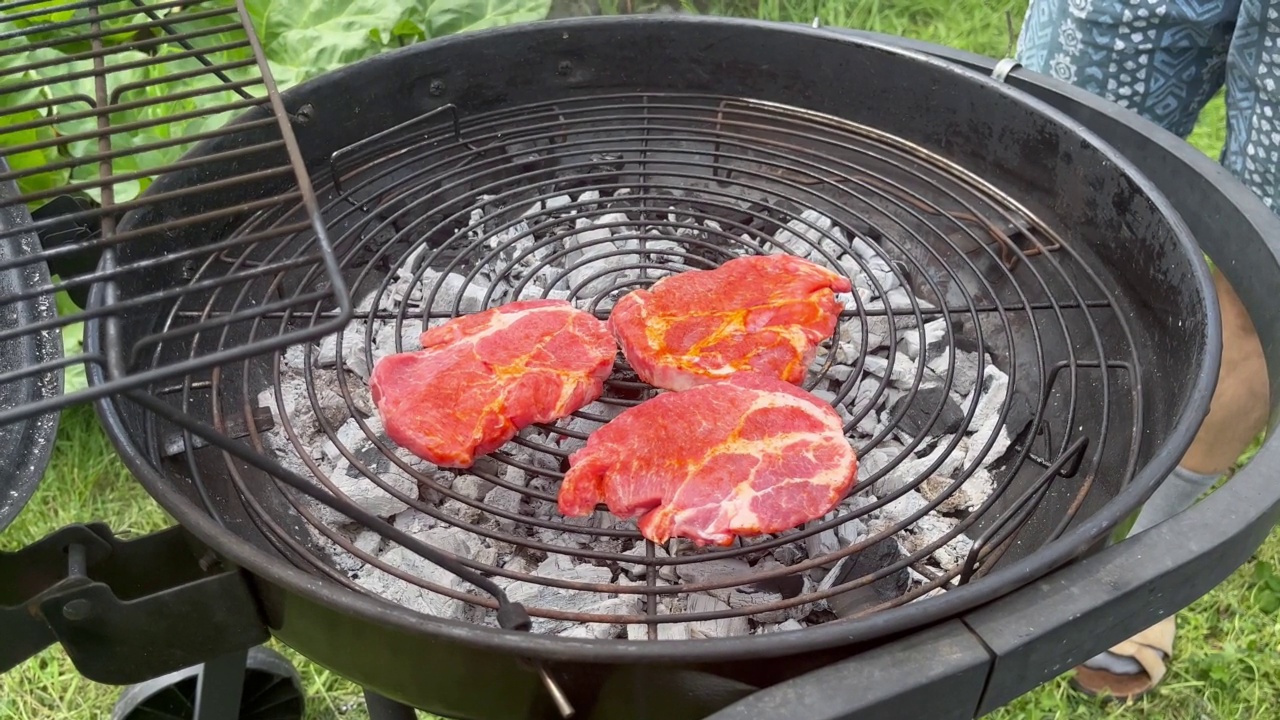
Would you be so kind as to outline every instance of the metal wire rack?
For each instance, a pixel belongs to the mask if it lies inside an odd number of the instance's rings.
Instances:
[[[435,614],[487,622],[514,600],[524,604],[538,629],[642,627],[642,637],[664,637],[663,625],[804,616],[840,597],[914,571],[912,587],[863,606],[860,614],[900,605],[979,578],[1002,558],[1053,540],[1101,497],[1098,482],[1123,484],[1132,475],[1142,423],[1132,332],[1093,260],[1070,248],[1048,222],[972,173],[926,150],[867,127],[763,103],[718,97],[631,93],[548,102],[466,117],[449,105],[335,153],[317,192],[355,306],[353,323],[332,335],[152,388],[142,413],[172,420],[151,425],[151,461],[178,474],[214,517],[234,517],[237,531],[330,580]],[[866,498],[795,531],[694,553],[644,542],[633,525],[601,513],[585,522],[555,514],[555,489],[571,454],[600,423],[653,394],[620,360],[600,402],[552,425],[533,427],[468,472],[442,471],[410,457],[383,436],[363,378],[380,356],[414,348],[419,331],[450,318],[525,297],[563,297],[604,318],[619,295],[672,272],[709,267],[741,253],[771,252],[789,227],[792,251],[862,279],[862,292],[848,299],[835,340],[825,346],[805,385],[841,409],[864,466],[854,492]],[[186,297],[169,309],[169,319],[236,313],[258,299],[242,296],[209,303]],[[272,336],[290,323],[325,323],[331,315],[319,307],[306,319],[283,312],[261,317],[246,337],[223,336],[223,344]],[[308,210],[300,204],[263,214],[235,232],[260,233],[291,226]],[[900,556],[857,573],[854,562],[887,541],[904,543]],[[930,501],[896,517],[876,513],[917,490]],[[695,595],[754,593],[754,603],[698,604]],[[997,373],[1007,376],[1007,390],[979,414],[980,399]],[[944,533],[920,534],[937,510],[958,518]],[[1000,373],[958,365],[960,352],[990,358]],[[958,547],[961,561],[931,570],[930,557]],[[973,400],[955,416],[946,397],[952,390]],[[340,501],[341,518],[313,502],[319,495]],[[281,263],[291,250],[280,245],[262,259]],[[383,519],[371,524],[348,511],[353,505]],[[558,562],[595,569],[558,575]],[[889,359],[875,367],[868,355],[885,347]],[[920,361],[896,366],[910,346]],[[994,452],[1002,426],[1009,445]],[[396,546],[433,561],[421,565]]]
[[[23,302],[47,309],[36,322],[11,322],[0,329],[0,343],[36,333],[63,331],[70,350],[60,358],[17,367],[0,374],[0,386],[63,375],[83,364],[99,368],[103,382],[0,410],[1,425],[329,333],[345,323],[350,307],[287,114],[242,0],[76,1],[19,0],[0,4],[0,162],[0,202],[13,221],[0,226],[0,241],[23,240],[26,251],[6,258],[0,270],[37,273],[24,291],[0,298],[0,309],[11,316]],[[125,346],[119,340],[119,313],[142,308],[157,314],[181,296],[225,294],[300,267],[317,269],[327,280],[308,293],[266,301],[237,318],[207,317],[166,324],[163,338],[189,340],[192,352],[162,361],[146,358],[160,338],[150,334]],[[334,313],[331,320],[256,338],[254,345],[207,350],[198,340],[200,333],[261,314],[309,306],[325,301]],[[304,233],[306,246],[285,260],[235,269],[235,258],[266,242],[282,242]],[[221,229],[280,204],[305,208],[293,222],[229,236]],[[74,345],[85,322],[105,323],[104,344],[95,352],[76,352]],[[172,248],[164,239],[176,229],[201,228],[209,243]],[[196,187],[174,188],[155,178],[178,170],[214,178]],[[191,156],[190,149],[220,139],[219,151]],[[126,216],[132,218],[127,232],[119,229]]]

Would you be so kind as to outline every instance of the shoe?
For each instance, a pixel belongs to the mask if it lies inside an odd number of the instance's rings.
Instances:
[[[1133,673],[1121,673],[1094,666],[1098,663],[1087,663],[1076,668],[1071,684],[1078,692],[1095,697],[1107,697],[1125,702],[1136,700],[1152,690],[1161,682],[1167,671],[1167,663],[1171,657],[1176,630],[1176,616],[1170,616],[1154,626],[1111,648],[1109,654],[1133,660],[1140,669]]]

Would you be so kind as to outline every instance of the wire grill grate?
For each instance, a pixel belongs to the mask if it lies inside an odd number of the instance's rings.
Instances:
[[[0,229],[0,242],[24,237],[29,250],[4,259],[0,272],[35,269],[41,280],[0,301],[9,306],[33,302],[61,309],[33,323],[12,323],[0,328],[0,343],[34,333],[63,331],[72,346],[87,321],[105,323],[104,344],[93,353],[68,352],[59,360],[15,368],[0,374],[0,384],[26,382],[87,364],[104,380],[89,387],[69,384],[67,393],[0,410],[0,425],[322,335],[345,322],[344,290],[292,130],[293,119],[285,111],[243,3],[206,0],[56,2],[22,0],[0,4],[0,185],[0,203],[20,220]],[[181,297],[239,291],[244,285],[304,267],[315,267],[326,280],[311,293],[264,305],[259,312],[274,312],[326,300],[337,309],[332,323],[284,329],[277,335],[258,337],[254,345],[209,352],[195,338],[226,321],[199,319],[167,328],[163,340],[187,339],[195,352],[160,364],[146,357],[159,339],[150,336],[127,347],[118,342],[119,312],[161,312]],[[290,224],[227,236],[223,228],[241,225],[253,214],[278,205],[300,205],[305,210]],[[305,232],[305,244],[285,261],[267,261],[245,270],[233,260],[261,244],[282,242]],[[196,228],[219,241],[173,248],[166,240],[175,230]],[[156,178],[175,172],[205,180],[180,189]],[[201,143],[220,142],[218,151],[201,150]]]
[[[304,568],[352,588],[414,604],[424,597],[459,601],[442,607],[483,623],[505,604],[492,584],[524,604],[535,621],[644,627],[648,638],[663,637],[662,626],[804,612],[911,568],[922,577],[910,590],[861,610],[881,611],[979,578],[1008,553],[1054,540],[1095,497],[1098,468],[1115,468],[1115,483],[1132,476],[1142,424],[1134,341],[1123,312],[1090,260],[1067,245],[1051,225],[975,175],[924,149],[865,126],[761,103],[721,97],[629,93],[547,102],[464,117],[450,105],[336,153],[317,192],[354,305],[353,323],[316,344],[302,344],[152,388],[142,412],[151,418],[152,463],[177,469],[216,518],[233,506],[241,529]],[[864,349],[877,319],[888,321],[889,364],[876,369],[861,355],[838,377],[831,342],[805,385],[834,387],[829,400],[849,410],[845,426],[863,459],[892,448],[877,468],[868,461],[853,492],[871,491],[876,498],[778,536],[690,553],[653,546],[624,521],[587,526],[529,508],[551,508],[570,450],[608,417],[596,407],[520,436],[468,473],[442,472],[416,463],[381,436],[356,367],[370,368],[380,354],[410,349],[422,328],[519,297],[559,295],[604,318],[619,294],[679,270],[713,266],[737,253],[772,251],[782,206],[793,219],[819,210],[846,230],[839,248],[829,226],[791,249],[847,274],[866,271],[874,291],[851,302],[840,323]],[[936,423],[946,409],[929,387],[965,381],[955,359],[963,337],[979,357],[989,353],[1008,377],[1009,391],[980,416],[970,404],[940,441],[900,436],[908,412]],[[331,511],[294,491],[301,484],[346,506],[365,507],[370,489],[425,518],[434,558],[390,535],[391,524],[333,520]],[[911,538],[934,511],[973,487],[980,473],[990,473],[995,486],[944,534],[911,542],[900,558],[858,576],[839,569],[887,541]],[[947,463],[953,480],[931,491],[929,504],[869,528],[857,540],[826,548],[818,537],[858,524],[926,484]],[[183,296],[168,309],[170,322],[237,317],[262,299],[244,295],[207,301]],[[337,311],[317,303],[305,317],[289,312],[263,314],[246,334],[212,340],[215,350],[290,326],[326,323]],[[710,609],[686,603],[697,596],[779,584],[792,588],[775,601]],[[620,360],[599,405],[617,411],[653,394]],[[895,358],[910,344],[940,343],[942,363],[895,376]],[[450,546],[462,543],[553,565],[561,559],[597,570],[568,576]],[[1003,459],[993,464],[996,435],[961,437],[979,425],[1012,423],[1022,415]],[[292,226],[306,209],[281,205],[235,232]],[[963,534],[971,540],[961,562],[934,573],[924,563]],[[463,488],[457,478],[468,474],[519,499],[519,510]],[[1022,533],[1048,496],[1054,497],[1049,526]],[[241,263],[282,262],[294,251],[281,244]],[[848,239],[878,237],[864,257],[849,254]],[[790,546],[797,563],[760,562]],[[882,487],[900,468],[914,468],[895,490]],[[161,333],[154,337],[170,354],[188,351]],[[281,292],[310,293],[315,273]],[[433,561],[423,565],[393,552],[399,545]],[[621,235],[611,230],[639,224],[657,234]],[[890,303],[886,282],[915,290]],[[931,342],[921,335],[930,322],[946,330]],[[736,573],[707,575],[718,563],[739,568]],[[395,579],[371,591],[372,574]],[[442,576],[435,562],[442,554],[451,560]],[[264,483],[260,470],[289,482]],[[588,225],[604,235],[586,239]]]

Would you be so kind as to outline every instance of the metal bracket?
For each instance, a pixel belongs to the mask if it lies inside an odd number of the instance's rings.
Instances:
[[[1002,59],[996,64],[991,73],[992,78],[1001,83],[1005,82],[1008,75],[1015,70],[1022,67],[1021,63],[1009,57]]]
[[[79,672],[91,681],[116,685],[134,684],[261,644],[270,636],[243,572],[224,566],[183,529],[174,527],[132,540],[119,540],[104,523],[67,526],[16,552],[0,553],[0,675],[56,642],[62,646]]]

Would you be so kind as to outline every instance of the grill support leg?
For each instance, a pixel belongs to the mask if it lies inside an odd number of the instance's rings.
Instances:
[[[416,715],[414,710],[408,706],[396,702],[366,689],[364,695],[367,709],[370,720],[416,720]]]
[[[241,712],[241,703],[248,653],[247,649],[225,655],[204,665],[198,677],[195,697],[194,720],[237,720]]]

